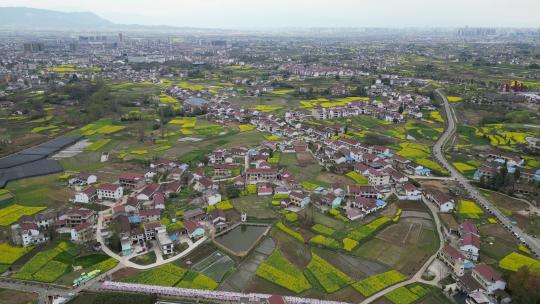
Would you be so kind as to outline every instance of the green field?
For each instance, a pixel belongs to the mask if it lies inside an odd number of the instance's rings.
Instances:
[[[275,250],[264,263],[260,264],[256,272],[256,275],[296,293],[300,293],[311,288],[311,285],[302,272],[284,258],[278,250]]]
[[[316,254],[312,252],[312,258],[305,271],[308,279],[315,279],[319,285],[323,288],[325,292],[332,293],[337,291],[353,283],[353,279],[348,276],[344,273],[320,257]]]

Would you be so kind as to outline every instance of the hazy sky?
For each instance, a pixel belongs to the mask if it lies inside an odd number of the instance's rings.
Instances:
[[[360,27],[364,26],[379,27],[414,27],[484,26],[540,27],[540,0],[363,0],[0,0],[0,6],[24,6],[65,11],[91,11],[116,23],[126,23],[204,27],[249,28],[292,27]]]

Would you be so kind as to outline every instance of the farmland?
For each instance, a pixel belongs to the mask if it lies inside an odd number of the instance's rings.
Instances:
[[[534,259],[521,254],[516,252],[512,252],[501,260],[499,262],[499,267],[506,270],[512,271],[516,271],[523,267],[527,267],[533,271],[540,272],[540,261]]]
[[[406,279],[406,276],[396,271],[392,270],[387,272],[376,275],[355,283],[353,284],[353,288],[354,288],[363,295],[367,297],[379,291],[384,289],[389,286],[393,285]]]
[[[299,293],[312,287],[311,285],[305,277],[304,274],[282,256],[279,251],[275,250],[272,254],[264,263],[260,264],[256,272],[257,275],[271,282],[288,289],[296,293]]]
[[[458,213],[461,217],[475,219],[479,218],[484,212],[483,211],[477,204],[472,201],[465,200],[461,200],[459,201],[458,202]]]
[[[369,237],[370,236],[375,232],[383,227],[383,226],[391,221],[391,219],[387,217],[381,217],[377,219],[350,232],[347,237],[354,240],[358,241],[362,241],[364,239]]]
[[[7,243],[0,243],[0,264],[12,264],[27,253],[31,251],[34,247],[25,247],[13,246]]]
[[[14,223],[21,217],[27,215],[32,215],[46,209],[46,207],[35,207],[25,206],[14,204],[7,207],[0,209],[0,226],[6,226],[10,225]]]
[[[326,293],[332,293],[337,291],[342,288],[351,284],[353,280],[345,274],[314,253],[312,253],[312,258],[305,271],[307,276],[308,280],[315,279],[322,287]]]
[[[167,264],[140,272],[134,276],[129,277],[124,280],[127,282],[152,285],[167,286],[171,287],[173,286],[186,288],[205,289],[213,290],[217,287],[217,283],[205,275],[182,268],[173,264]]]

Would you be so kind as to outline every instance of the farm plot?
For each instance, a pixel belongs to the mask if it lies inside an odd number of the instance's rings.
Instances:
[[[219,285],[215,281],[208,277],[202,274],[196,272],[188,271],[182,279],[182,280],[175,285],[177,287],[186,288],[199,289],[210,290],[214,290]]]
[[[458,212],[459,216],[466,218],[476,219],[480,217],[484,212],[477,204],[472,201],[464,200],[460,200],[458,203]]]
[[[354,288],[363,295],[367,297],[378,292],[379,291],[384,289],[387,287],[403,281],[408,277],[394,270],[392,270],[368,278],[353,284],[353,288]]]
[[[141,272],[136,275],[125,280],[126,282],[133,283],[152,285],[167,286],[171,287],[176,285],[184,276],[187,272],[187,270],[172,264],[167,264]]]
[[[453,165],[459,172],[464,173],[468,173],[477,169],[473,166],[469,164],[461,162],[454,162]]]
[[[368,185],[368,178],[354,171],[353,171],[346,173],[346,176],[354,180],[357,185]]]
[[[217,251],[207,257],[197,263],[193,265],[192,269],[205,275],[217,282],[222,282],[223,278],[234,266],[234,261],[228,256],[221,252]]]
[[[335,229],[325,226],[321,224],[316,224],[312,226],[311,229],[316,232],[322,234],[329,236],[333,235],[335,233]]]
[[[96,151],[102,148],[110,142],[113,140],[111,139],[102,139],[95,142],[94,142],[86,147],[85,150],[90,151]]]
[[[21,217],[27,215],[32,215],[46,209],[46,207],[32,207],[15,204],[4,208],[0,210],[0,226],[7,226],[12,224],[17,221]]]
[[[333,249],[339,249],[341,246],[340,242],[339,242],[332,238],[321,235],[316,235],[310,239],[308,243],[318,245],[325,247]]]
[[[375,232],[379,230],[387,224],[387,223],[391,222],[391,219],[387,217],[381,217],[377,219],[350,232],[347,237],[350,239],[357,240],[355,241],[360,241],[370,236]]]
[[[523,267],[527,267],[533,271],[540,272],[540,261],[526,256],[516,252],[512,252],[501,260],[499,262],[499,267],[506,270],[512,271],[516,271]]]
[[[33,249],[33,247],[25,247],[13,246],[7,243],[0,243],[0,264],[11,264],[18,260],[20,258]]]
[[[348,276],[344,273],[320,257],[316,254],[312,252],[312,258],[307,267],[304,273],[309,280],[316,280],[316,284],[321,286],[327,293],[332,293],[337,291],[353,283],[353,279]]]
[[[302,272],[282,256],[280,252],[276,249],[268,258],[265,262],[260,264],[256,272],[256,275],[273,283],[290,290],[296,293],[300,293],[311,288],[311,285]]]
[[[420,285],[415,285],[410,287],[401,287],[386,294],[385,297],[390,301],[395,304],[409,304],[413,303],[417,301],[423,297],[428,294],[428,290]]]
[[[65,263],[58,261],[53,261],[56,257],[64,253],[72,257],[78,254],[78,249],[71,244],[66,242],[62,242],[52,249],[40,252],[33,257],[16,273],[11,277],[19,279],[32,280],[47,282],[54,282],[65,273],[69,266]]]

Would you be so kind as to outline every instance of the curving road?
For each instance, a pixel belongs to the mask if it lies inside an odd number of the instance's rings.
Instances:
[[[366,304],[371,303],[376,300],[388,293],[402,287],[412,284],[417,283],[421,283],[430,285],[437,286],[437,282],[424,280],[421,278],[424,273],[437,257],[439,251],[443,249],[444,243],[444,237],[441,229],[442,225],[438,216],[438,209],[430,202],[424,199],[423,198],[423,202],[427,205],[431,212],[434,220],[439,238],[439,248],[422,266],[416,273],[413,277],[405,281],[398,283],[380,291],[372,295],[360,302],[362,304]]]
[[[447,141],[452,137],[456,130],[457,120],[455,114],[446,97],[440,90],[436,90],[436,93],[443,99],[447,120],[447,127],[445,131],[433,147],[433,155],[449,172],[451,177],[455,179],[468,193],[472,198],[478,202],[498,219],[500,223],[516,236],[521,241],[529,245],[530,248],[537,256],[540,252],[540,241],[532,237],[523,231],[518,227],[512,225],[511,221],[492,205],[490,201],[480,194],[478,190],[458,171],[446,160],[443,152],[443,148]]]

